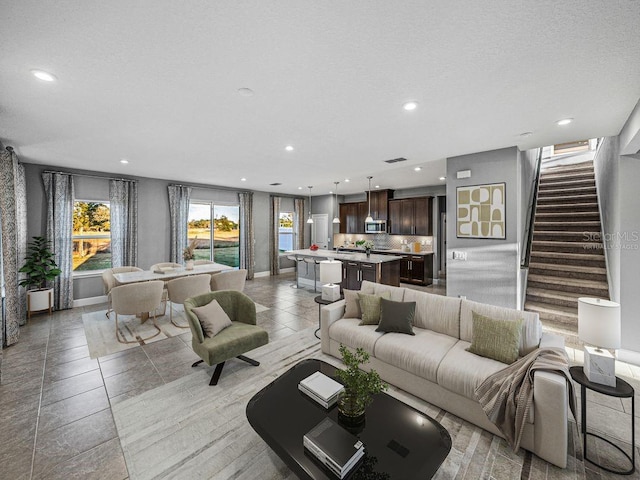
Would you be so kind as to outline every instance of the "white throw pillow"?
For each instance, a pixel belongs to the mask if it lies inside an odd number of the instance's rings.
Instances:
[[[213,301],[206,305],[192,309],[200,322],[205,336],[208,337],[213,337],[226,328],[232,325],[232,323],[229,317],[217,301],[214,299]]]

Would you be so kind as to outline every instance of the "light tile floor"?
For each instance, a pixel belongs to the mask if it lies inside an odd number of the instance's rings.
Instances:
[[[198,358],[191,350],[189,333],[97,359],[90,359],[82,322],[82,315],[87,312],[106,309],[104,304],[36,316],[21,330],[20,341],[3,351],[2,380],[0,393],[0,477],[13,480],[82,478],[125,479],[128,475],[111,411],[112,405],[192,373],[191,363]],[[263,277],[247,282],[245,293],[270,309],[258,314],[258,324],[268,331],[271,339],[284,338],[296,332],[318,324],[318,306],[313,300],[318,294],[306,289],[292,289],[293,275],[287,274],[274,277]],[[622,442],[629,442],[630,416],[630,402],[589,393],[589,426]],[[634,386],[637,400],[640,390],[640,368],[617,362],[618,374]],[[443,286],[411,287],[440,295],[446,293]],[[579,363],[581,351],[569,351],[572,361]],[[596,468],[586,477],[599,478],[601,472]],[[563,477],[560,471],[547,478]]]

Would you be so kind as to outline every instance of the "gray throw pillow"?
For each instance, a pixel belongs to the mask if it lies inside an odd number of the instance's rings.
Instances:
[[[359,325],[378,325],[380,318],[380,301],[382,298],[389,299],[391,294],[388,292],[383,292],[379,295],[358,293],[359,302],[362,313],[362,319]]]
[[[205,336],[208,337],[213,337],[226,328],[232,325],[230,318],[215,299],[210,302],[210,303],[200,307],[193,308],[192,310],[200,322]]]
[[[376,332],[395,333],[401,333],[411,335],[415,335],[412,326],[414,319],[416,306],[416,302],[398,302],[385,299],[380,299],[380,321]]]
[[[490,318],[472,311],[472,320],[473,324],[472,337],[472,344],[466,350],[477,355],[493,359],[503,363],[510,364],[514,362],[518,359],[523,320],[519,319],[514,321],[510,320],[502,320]]]
[[[345,300],[345,309],[344,318],[362,318],[362,314],[359,302],[358,295],[358,291],[353,290],[343,289],[343,292]]]

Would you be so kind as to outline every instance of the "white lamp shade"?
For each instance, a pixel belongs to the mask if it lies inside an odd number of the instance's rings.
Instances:
[[[620,310],[620,306],[618,303],[602,299],[583,297],[578,298],[578,331],[579,339],[585,343],[598,347],[608,349],[619,349],[621,341]]]
[[[342,280],[342,262],[334,260],[325,260],[320,262],[320,282],[324,284],[327,283],[340,283]]]

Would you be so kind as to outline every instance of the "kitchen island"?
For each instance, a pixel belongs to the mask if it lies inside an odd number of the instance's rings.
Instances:
[[[343,253],[330,250],[316,250],[304,249],[287,251],[284,254],[290,257],[294,256],[301,259],[308,258],[319,261],[323,259],[332,259],[341,261],[343,265],[342,269],[343,273],[343,279],[340,287],[352,290],[359,290],[363,280],[395,286],[399,286],[400,282],[400,266],[401,256],[372,254],[368,256],[364,253],[351,252]],[[319,268],[317,274],[319,278]]]

